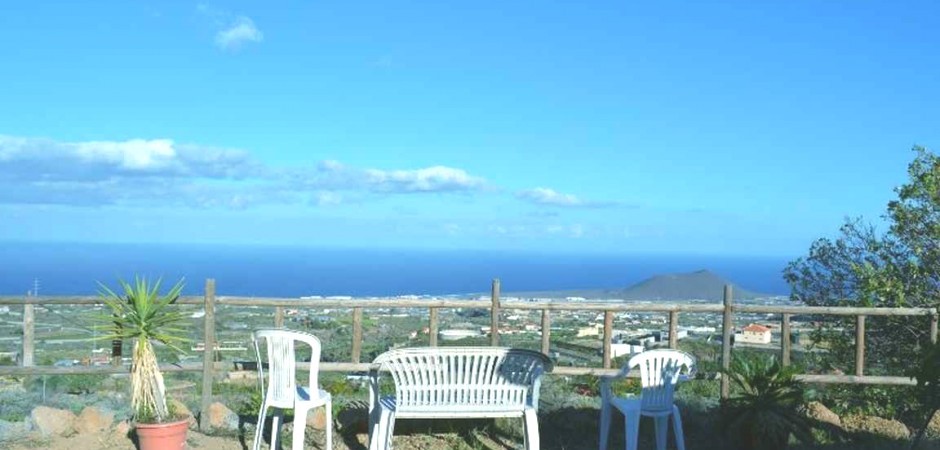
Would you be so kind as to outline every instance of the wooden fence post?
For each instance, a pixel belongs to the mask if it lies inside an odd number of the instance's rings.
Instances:
[[[22,361],[22,366],[27,367],[34,366],[34,335],[35,337],[34,328],[34,305],[30,303],[24,304],[23,321]],[[29,300],[31,296],[27,295],[27,300]]]
[[[604,312],[603,344],[603,368],[607,369],[611,368],[612,363],[611,350],[612,331],[613,321],[613,312],[608,310]]]
[[[209,427],[208,412],[209,407],[212,401],[212,392],[214,372],[215,336],[215,326],[214,311],[216,291],[215,279],[207,279],[205,285],[204,310],[205,308],[204,323],[204,344],[201,409],[199,423],[201,430],[208,431]]]
[[[726,370],[730,368],[731,352],[731,342],[733,331],[733,290],[731,285],[724,285],[723,303],[724,307],[723,314],[722,337],[722,367]],[[721,376],[720,391],[721,399],[728,399],[730,396],[730,379],[724,372]]]
[[[550,350],[550,338],[551,330],[550,324],[551,320],[550,315],[550,311],[547,309],[543,309],[541,319],[541,352],[547,356],[549,356]]]
[[[940,317],[936,311],[930,317],[930,338],[931,342],[936,343],[938,342],[938,317]]]
[[[674,349],[678,349],[678,311],[669,311],[669,348]]]
[[[284,328],[284,308],[280,306],[275,307],[274,328]]]
[[[497,278],[492,280],[491,301],[491,325],[490,330],[491,336],[491,346],[499,346],[499,325],[500,303],[500,279]]]
[[[781,363],[784,367],[790,365],[791,361],[791,337],[790,314],[786,313],[782,314],[781,333]]]
[[[865,320],[866,316],[862,315],[858,315],[856,318],[856,349],[855,372],[855,376],[863,376],[864,372],[865,337]]]
[[[432,348],[438,346],[438,308],[433,308],[429,308],[429,344]]]
[[[353,308],[353,320],[352,324],[353,328],[351,358],[353,363],[359,363],[361,358],[362,334],[362,318],[363,312],[361,307]]]

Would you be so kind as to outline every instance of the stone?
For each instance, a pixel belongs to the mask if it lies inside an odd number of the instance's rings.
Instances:
[[[167,398],[167,405],[168,409],[174,416],[174,418],[186,419],[188,423],[188,428],[195,431],[198,427],[198,423],[194,415],[188,407],[180,400],[173,398]]]
[[[800,410],[809,418],[816,421],[833,425],[840,428],[842,427],[842,420],[837,414],[833,412],[823,404],[817,401],[813,401],[805,405]]]
[[[238,429],[239,420],[238,415],[228,408],[223,404],[219,402],[215,402],[210,405],[206,414],[206,418],[208,422],[209,427],[216,430],[235,431]]]
[[[856,415],[844,417],[842,421],[844,431],[851,433],[861,433],[897,440],[905,440],[910,439],[910,432],[906,425],[899,421],[895,420],[872,416],[867,416]]]
[[[114,422],[114,413],[100,410],[94,407],[85,407],[77,417],[75,423],[75,430],[80,434],[96,433],[108,430]]]
[[[45,436],[55,435],[64,436],[68,436],[74,433],[74,425],[76,418],[75,414],[70,411],[42,406],[38,406],[32,410],[30,417],[34,428],[41,434]]]
[[[114,433],[120,436],[127,437],[132,427],[128,421],[120,421],[114,428]]]
[[[325,407],[319,407],[309,411],[306,418],[306,422],[307,426],[311,427],[318,430],[324,430],[326,427],[326,411]]]
[[[933,416],[929,423],[928,423],[926,435],[930,438],[935,439],[940,438],[940,411],[937,411]]]

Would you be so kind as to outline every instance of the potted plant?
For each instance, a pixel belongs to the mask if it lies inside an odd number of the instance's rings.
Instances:
[[[132,417],[141,450],[172,449],[184,449],[188,424],[185,418],[174,417],[174,412],[168,410],[163,376],[159,368],[153,343],[159,343],[174,351],[183,353],[177,344],[187,341],[183,336],[186,331],[179,326],[185,323],[186,316],[177,309],[175,304],[180,295],[183,285],[183,280],[178,281],[165,295],[159,295],[160,279],[153,283],[142,277],[136,277],[133,284],[120,280],[120,288],[117,293],[99,282],[100,294],[107,308],[106,312],[95,316],[95,329],[102,334],[99,339],[109,340],[116,339],[133,341],[133,352],[130,376]]]
[[[813,426],[810,419],[798,411],[804,400],[804,390],[800,382],[794,378],[796,371],[791,367],[784,367],[772,356],[768,358],[734,358],[729,369],[720,370],[729,376],[733,389],[731,398],[722,402],[719,423],[723,431],[742,448],[748,450],[757,449],[776,450],[786,448],[791,434],[803,443],[812,444],[815,440],[811,430]]]

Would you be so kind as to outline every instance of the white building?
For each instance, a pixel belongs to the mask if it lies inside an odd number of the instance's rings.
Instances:
[[[771,344],[771,329],[767,327],[757,324],[750,324],[743,329],[741,333],[735,335],[735,342],[738,343],[765,344]]]

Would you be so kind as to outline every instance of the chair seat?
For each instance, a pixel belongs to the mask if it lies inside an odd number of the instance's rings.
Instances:
[[[331,400],[331,394],[323,389],[318,389],[317,396],[311,397],[309,388],[303,387],[297,387],[298,401],[317,405],[321,405]]]
[[[622,412],[629,412],[639,411],[642,416],[652,417],[667,416],[673,413],[674,406],[670,405],[665,409],[641,409],[641,397],[615,397],[610,400],[610,404]]]

